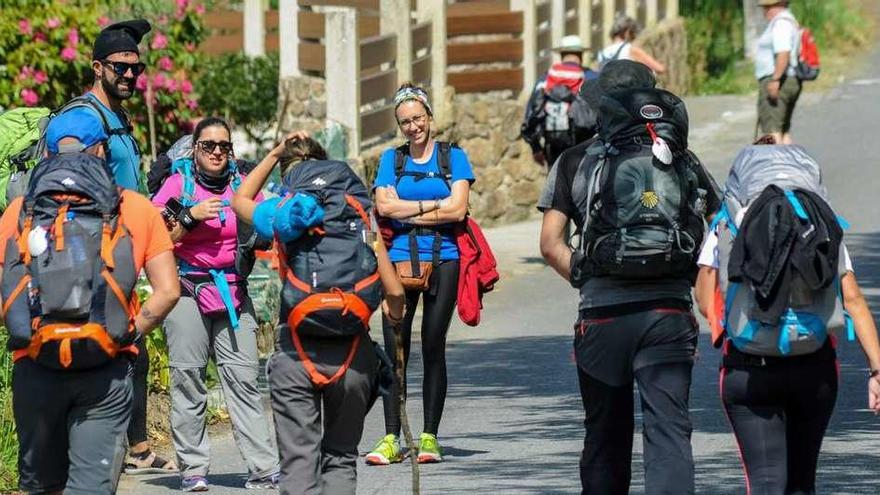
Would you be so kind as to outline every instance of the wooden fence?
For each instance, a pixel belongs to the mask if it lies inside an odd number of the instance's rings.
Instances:
[[[242,12],[220,11],[207,13],[205,20],[213,34],[202,48],[208,53],[239,51],[259,56],[268,51],[279,51],[281,78],[309,75],[326,78],[327,118],[340,122],[351,132],[349,155],[356,156],[364,143],[395,134],[396,122],[389,99],[400,82],[410,79],[439,95],[448,83],[458,94],[506,90],[518,95],[530,92],[537,79],[553,63],[553,49],[565,35],[579,34],[585,45],[597,51],[608,42],[608,32],[617,13],[625,13],[647,26],[678,15],[678,0],[460,0],[447,6],[447,0],[279,0],[279,11],[262,11],[262,0],[244,0]]]

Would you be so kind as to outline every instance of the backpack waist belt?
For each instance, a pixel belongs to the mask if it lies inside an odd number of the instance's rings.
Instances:
[[[226,268],[210,269],[195,267],[183,261],[179,261],[179,271],[181,275],[193,281],[197,280],[200,274],[204,278],[207,270],[207,275],[210,276],[211,282],[215,285],[222,300],[229,316],[231,326],[237,330],[239,326],[239,321],[227,276],[229,274],[233,274],[238,275],[234,265]],[[236,284],[240,282],[236,280]]]

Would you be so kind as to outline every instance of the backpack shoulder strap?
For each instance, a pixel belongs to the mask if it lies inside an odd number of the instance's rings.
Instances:
[[[395,183],[399,182],[403,175],[404,169],[405,169],[406,159],[409,154],[409,143],[405,143],[395,149],[395,161],[394,165]]]
[[[442,142],[438,142],[438,167],[443,179],[444,179],[451,191],[452,174],[451,163],[451,150],[453,147],[458,148],[456,144],[448,142]]]
[[[72,99],[56,110],[51,113],[55,115],[63,113],[74,108],[88,108],[94,111],[99,117],[108,136],[110,136],[119,131],[111,128],[103,111],[93,99],[86,95],[82,95]]]

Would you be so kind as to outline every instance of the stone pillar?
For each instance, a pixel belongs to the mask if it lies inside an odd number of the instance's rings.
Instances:
[[[412,26],[410,14],[410,0],[380,0],[380,34],[395,34],[397,43],[396,48],[397,53],[395,63],[397,71],[398,84],[412,79]]]
[[[528,97],[533,89],[537,79],[537,45],[536,0],[511,0],[511,9],[515,11],[522,11],[523,15],[523,30],[521,38],[523,45],[523,58],[522,62],[523,74],[523,88],[520,96]]]
[[[265,15],[262,0],[244,0],[244,53],[249,56],[261,56],[265,54]]]
[[[301,75],[298,64],[298,46],[299,42],[298,29],[298,18],[299,8],[297,0],[279,0],[279,75],[281,79],[293,77],[297,77]]]
[[[646,21],[645,23],[646,27],[651,27],[657,23],[658,11],[658,0],[646,0]]]
[[[445,94],[447,83],[447,5],[446,0],[418,0],[418,17],[421,22],[430,21],[432,26],[431,31],[431,90],[435,113],[434,118],[438,125],[451,121],[451,111],[439,103],[445,100]]]
[[[360,48],[358,36],[357,10],[350,8],[329,8],[325,14],[325,68],[327,103],[327,118],[341,124],[349,133],[348,157],[353,158],[360,154]]]
[[[551,41],[552,47],[557,47],[561,45],[561,40],[565,33],[565,25],[566,21],[565,10],[565,0],[551,0],[551,18],[550,22],[551,32]]]
[[[579,35],[585,47],[592,48],[592,44],[592,0],[578,0],[578,13]]]

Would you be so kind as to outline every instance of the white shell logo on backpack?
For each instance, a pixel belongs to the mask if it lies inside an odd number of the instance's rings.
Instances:
[[[662,108],[656,105],[650,104],[641,107],[639,111],[640,114],[643,118],[651,120],[658,119],[663,117],[664,113]]]

